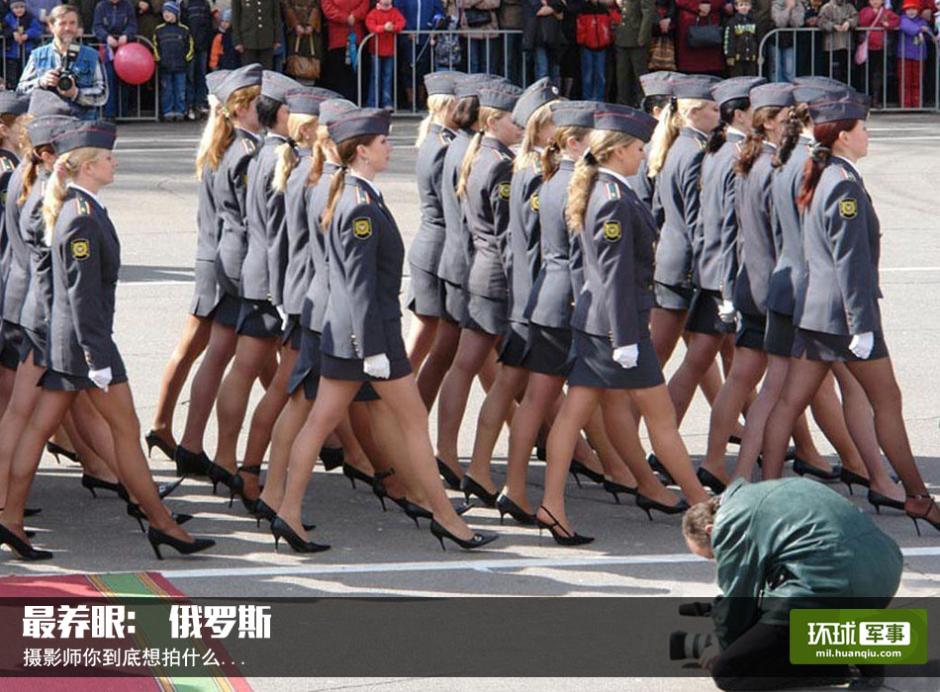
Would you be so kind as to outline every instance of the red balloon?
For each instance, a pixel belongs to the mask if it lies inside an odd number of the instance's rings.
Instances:
[[[115,50],[113,61],[115,73],[125,84],[138,85],[145,83],[153,76],[155,69],[155,62],[152,52],[146,47],[139,43],[128,43]]]

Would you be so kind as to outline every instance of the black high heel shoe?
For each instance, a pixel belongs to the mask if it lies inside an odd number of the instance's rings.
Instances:
[[[256,519],[257,527],[260,528],[260,523],[262,519],[272,522],[276,517],[276,512],[262,500],[258,498],[255,503],[255,508],[254,515]],[[310,531],[316,528],[315,524],[302,523],[303,529],[306,531]]]
[[[253,516],[255,515],[255,506],[258,498],[252,499],[247,498],[244,493],[244,479],[242,479],[242,487],[241,491],[237,493],[243,505],[248,513]],[[250,474],[260,478],[261,466],[259,465],[245,466],[243,465],[237,468],[237,474],[244,473]],[[263,491],[263,486],[260,487]]]
[[[907,495],[907,498],[916,500],[923,499],[930,499],[931,501],[925,512],[921,513],[914,513],[905,507],[906,514],[911,518],[914,523],[917,535],[921,537],[918,521],[923,519],[936,530],[940,531],[940,521],[936,522],[928,518],[930,513],[936,505],[936,503],[930,494],[920,494],[918,495]]]
[[[840,466],[840,479],[847,487],[850,495],[854,495],[852,488],[853,483],[854,484],[867,488],[871,485],[869,479],[846,468]]]
[[[536,456],[539,461],[547,461],[547,447],[544,445],[536,445]]]
[[[215,545],[215,541],[211,539],[196,538],[191,542],[183,541],[161,531],[151,526],[147,532],[148,539],[159,561],[163,559],[160,549],[160,545],[166,545],[173,548],[183,555],[188,555],[203,551]]]
[[[148,458],[152,457],[152,448],[157,447],[169,460],[175,460],[176,445],[167,442],[161,438],[155,430],[151,430],[145,435],[145,440],[148,450]]]
[[[504,515],[508,514],[517,522],[522,525],[529,526],[537,524],[535,515],[529,513],[524,510],[507,496],[501,493],[496,499],[495,506],[500,515],[500,524],[504,524]]]
[[[436,457],[436,460],[439,473],[449,488],[453,490],[461,490],[461,478],[444,462],[439,458]]]
[[[384,480],[395,473],[394,467],[383,471],[378,472],[373,475],[371,486],[374,495],[379,499],[383,512],[387,511],[385,499],[389,498],[395,501],[389,494],[384,484]]]
[[[46,451],[54,456],[57,463],[61,463],[60,456],[62,456],[75,463],[80,463],[80,458],[77,452],[65,448],[51,441],[47,442],[45,447]]]
[[[408,517],[414,521],[416,528],[420,528],[418,519],[433,519],[433,513],[429,510],[416,503],[412,502],[406,498],[391,498],[404,512]],[[460,516],[466,513],[472,506],[458,500],[451,500],[452,505],[456,514]]]
[[[27,561],[35,561],[49,559],[53,558],[53,553],[49,551],[41,550],[34,548],[28,543],[22,540],[14,533],[0,524],[0,545],[7,544],[17,555],[21,559]]]
[[[730,434],[728,439],[728,443],[739,446],[742,444],[742,438],[736,435]]]
[[[594,538],[589,536],[582,535],[575,532],[573,533],[563,527],[561,524],[544,505],[540,505],[540,509],[544,510],[551,518],[553,522],[552,524],[543,521],[536,515],[535,519],[540,531],[540,536],[542,530],[548,530],[557,544],[568,547],[584,545],[593,542]]]
[[[466,502],[469,504],[471,496],[476,496],[483,502],[486,507],[495,507],[498,496],[498,492],[489,492],[473,479],[469,475],[465,474],[460,485],[460,489],[464,494]]]
[[[157,486],[158,495],[161,500],[164,499],[177,489],[183,481],[182,476],[175,481],[171,482],[159,483]],[[118,487],[115,492],[118,494],[119,498],[126,502],[130,503],[130,497],[126,489],[122,484],[118,483]]]
[[[146,532],[143,522],[147,519],[146,515],[141,509],[139,505],[134,503],[128,502],[126,511],[127,515],[137,520],[139,526],[142,532]],[[189,514],[172,512],[172,517],[177,524],[181,525],[191,520],[194,516]]]
[[[236,470],[235,474],[221,466],[211,461],[208,471],[209,479],[213,486],[213,494],[216,494],[218,484],[222,484],[228,487],[230,492],[228,505],[231,509],[235,495],[243,497],[244,482]]]
[[[579,476],[583,475],[593,482],[602,485],[605,479],[602,473],[598,473],[592,470],[576,459],[572,459],[569,468],[569,474],[574,477],[579,488],[582,487]]]
[[[895,500],[876,491],[869,488],[867,495],[868,502],[874,507],[877,514],[880,514],[880,507],[886,507],[904,511],[905,507],[904,502]]]
[[[704,468],[701,467],[697,469],[696,476],[700,483],[704,486],[709,488],[716,494],[721,494],[726,488],[726,484],[724,483],[713,474]]]
[[[652,509],[668,515],[680,514],[689,508],[688,502],[684,499],[680,499],[676,505],[667,505],[654,500],[637,492],[636,499],[636,505],[645,511],[650,521],[654,520],[651,514]]]
[[[311,553],[322,552],[330,549],[330,545],[320,544],[310,541],[305,541],[292,530],[288,524],[279,517],[275,517],[271,524],[271,531],[275,540],[276,552],[279,548],[279,542],[280,538],[284,538],[294,551],[300,553]]]
[[[801,476],[806,475],[812,476],[826,482],[832,482],[840,480],[843,467],[839,464],[835,464],[829,472],[824,471],[817,468],[800,458],[793,459],[793,471]]]
[[[176,472],[178,476],[190,475],[195,476],[208,476],[209,470],[213,463],[204,451],[197,453],[189,451],[181,445],[177,445],[173,458],[176,466]]]
[[[106,481],[86,473],[83,473],[81,479],[81,485],[89,490],[94,497],[97,498],[96,489],[108,490],[115,493],[123,499],[122,494],[126,495],[126,491],[123,487],[121,483],[117,482],[114,483]]]
[[[444,537],[450,540],[465,550],[472,550],[480,548],[496,540],[500,535],[490,532],[474,532],[472,538],[468,540],[462,539],[453,534],[432,518],[430,526],[431,533],[439,540],[442,550],[446,550],[444,543]]]
[[[344,452],[342,447],[329,447],[323,446],[320,451],[319,457],[326,471],[330,471],[344,464]]]
[[[610,480],[605,479],[603,485],[605,491],[613,495],[617,504],[620,504],[619,494],[636,495],[637,493],[637,488],[623,485]]]
[[[649,453],[647,457],[647,461],[651,468],[661,479],[665,485],[676,485],[674,480],[666,468],[654,453]]]
[[[355,481],[358,480],[370,486],[371,488],[374,477],[343,461],[341,464],[343,475],[349,479],[354,490],[355,488]]]

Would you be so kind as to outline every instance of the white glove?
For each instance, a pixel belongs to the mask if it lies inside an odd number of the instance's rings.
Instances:
[[[98,388],[106,392],[108,391],[108,386],[112,379],[112,372],[110,367],[99,370],[90,370],[88,376]]]
[[[719,316],[722,321],[729,324],[734,323],[736,318],[736,310],[732,302],[728,300],[723,300],[718,310]]]
[[[280,317],[282,324],[282,326],[286,326],[287,322],[287,314],[284,310],[281,305],[276,305],[275,307]]]
[[[632,345],[623,346],[615,348],[613,352],[613,358],[623,369],[630,369],[636,367],[638,362],[639,352],[637,343]]]
[[[860,359],[867,359],[871,354],[874,344],[874,332],[866,332],[852,337],[848,348]]]
[[[363,364],[364,372],[369,376],[382,379],[387,379],[390,375],[390,363],[385,353],[383,353],[364,358]]]

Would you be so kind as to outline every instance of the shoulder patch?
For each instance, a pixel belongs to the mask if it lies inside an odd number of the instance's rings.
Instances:
[[[90,255],[90,244],[88,240],[79,238],[71,241],[70,246],[70,251],[73,258],[80,261],[87,259]]]
[[[847,219],[854,219],[857,215],[857,200],[853,198],[847,198],[839,201],[839,213],[842,218]]]
[[[353,220],[353,234],[355,238],[362,240],[370,238],[372,234],[372,223],[370,218],[366,217],[362,217]]]
[[[622,229],[619,221],[614,220],[605,222],[603,228],[604,239],[608,242],[616,242],[620,240],[622,236]]]
[[[76,197],[76,210],[78,214],[83,215],[87,215],[91,213],[91,207],[87,200],[81,197]]]
[[[620,199],[621,195],[620,189],[617,184],[613,182],[606,183],[606,188],[608,200]]]
[[[539,195],[536,191],[530,198],[530,206],[532,211],[537,212],[539,211],[540,205]]]
[[[245,153],[253,154],[256,150],[256,146],[253,139],[246,137],[241,139]]]
[[[498,184],[498,194],[501,199],[507,200],[510,198],[511,188],[511,183],[507,182],[503,182]]]
[[[368,192],[364,189],[362,187],[356,186],[356,200],[357,204],[367,204],[371,203],[371,198]]]

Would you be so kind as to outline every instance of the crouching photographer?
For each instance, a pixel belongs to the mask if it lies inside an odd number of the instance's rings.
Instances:
[[[843,682],[853,675],[847,666],[790,664],[789,650],[789,612],[791,608],[885,608],[898,589],[903,561],[898,545],[853,504],[821,483],[796,477],[749,484],[740,479],[729,485],[722,495],[692,506],[683,517],[683,533],[690,550],[695,554],[716,561],[718,583],[723,595],[712,604],[711,612],[716,634],[709,643],[703,635],[672,636],[671,654],[674,659],[699,654],[700,665],[709,671],[720,690],[767,689]],[[862,676],[878,676],[881,668],[872,665],[861,669]]]

